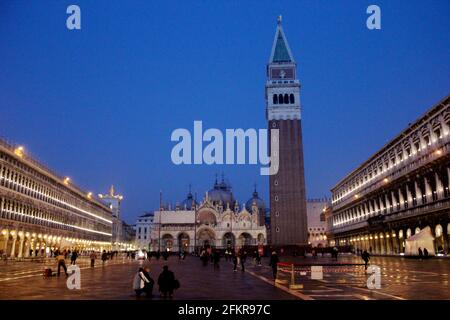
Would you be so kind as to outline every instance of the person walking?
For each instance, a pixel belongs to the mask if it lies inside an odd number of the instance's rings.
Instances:
[[[158,280],[159,290],[161,294],[164,298],[168,298],[166,297],[172,298],[173,292],[178,286],[176,283],[175,277],[173,272],[169,270],[167,265],[165,265],[161,274],[159,275]]]
[[[363,260],[365,264],[365,270],[367,270],[367,268],[370,258],[370,254],[365,250],[364,250],[361,255],[361,257]]]
[[[76,262],[78,255],[78,253],[75,249],[72,253],[71,258],[71,264],[74,265],[76,264]]]
[[[97,257],[95,251],[92,251],[90,255],[91,265],[92,269],[95,265],[95,261]]]
[[[145,276],[143,268],[139,268],[139,269],[134,278],[133,283],[133,288],[135,292],[137,297],[139,297],[145,290],[145,284],[150,282],[150,280]]]
[[[108,258],[106,251],[107,250],[103,250],[102,256],[101,257],[102,261],[102,265],[104,266],[106,261]]]
[[[336,261],[338,260],[338,249],[337,247],[333,247],[333,256]]]
[[[423,257],[423,252],[421,248],[419,246],[418,250],[419,258],[421,261]]]
[[[256,258],[255,260],[257,261],[255,261],[257,265],[257,266],[261,266],[261,256],[259,252],[260,251],[256,251]]]
[[[151,278],[150,273],[150,269],[149,267],[145,267],[143,271],[144,276],[150,281],[144,283],[144,292],[145,292],[147,297],[152,297],[152,293],[154,285],[154,280]]]
[[[429,256],[429,255],[428,251],[425,247],[423,251],[424,257],[426,260]]]
[[[64,271],[66,276],[68,276],[67,269],[65,262],[65,258],[63,254],[58,254],[60,255],[56,256],[57,266],[57,276],[60,276],[60,271],[61,267],[62,267]]]
[[[237,257],[236,253],[232,253],[232,260],[234,267],[233,266],[233,271],[236,272],[237,270],[238,261],[238,257]]]
[[[241,271],[244,272],[245,272],[245,264],[247,256],[247,253],[244,251],[242,251],[240,258],[241,267]]]
[[[277,254],[276,251],[273,251],[271,254],[270,261],[269,265],[271,266],[274,280],[276,279],[277,274],[277,270],[279,259]]]

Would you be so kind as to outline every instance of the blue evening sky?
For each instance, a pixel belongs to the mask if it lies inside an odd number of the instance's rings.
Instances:
[[[193,120],[202,120],[205,128],[266,128],[264,92],[265,72],[275,31],[277,14],[282,14],[284,30],[298,65],[298,75],[301,82],[302,117],[307,191],[308,198],[329,196],[331,187],[433,105],[449,93],[450,1],[136,1],[1,1],[0,5],[0,135],[25,146],[27,151],[62,175],[70,176],[76,184],[95,193],[106,192],[111,183],[124,195],[123,217],[132,224],[138,215],[158,207],[160,189],[165,200],[174,203],[184,199],[190,183],[200,199],[213,184],[215,174],[224,172],[239,200],[246,201],[251,195],[254,182],[265,201],[268,196],[268,178],[259,175],[259,165],[207,165],[175,166],[169,157],[174,143],[170,141],[171,131],[177,128],[193,129]],[[74,3],[81,7],[82,31],[69,31],[66,27],[66,7]],[[380,5],[382,15],[382,29],[374,32],[366,28],[366,7],[371,4]]]

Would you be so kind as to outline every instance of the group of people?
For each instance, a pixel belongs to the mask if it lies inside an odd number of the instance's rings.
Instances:
[[[141,294],[145,293],[147,297],[152,297],[153,295],[154,280],[150,277],[150,269],[148,267],[140,268],[136,274],[133,281],[133,288],[138,298]],[[170,271],[167,265],[163,266],[163,270],[158,278],[159,293],[160,291],[162,298],[172,298],[174,290],[178,289],[180,286],[179,281],[175,277],[174,273]]]
[[[423,258],[427,259],[429,256],[428,250],[425,247],[422,251],[421,247],[419,247],[418,250],[419,259],[422,260]]]
[[[70,251],[65,250],[62,252],[56,249],[55,253],[55,257],[57,264],[57,276],[60,276],[61,267],[64,271],[66,276],[68,276],[67,269],[67,267],[65,261],[70,253]],[[72,265],[76,265],[76,261],[79,255],[78,250],[73,250],[75,251],[72,251],[70,256],[70,260]],[[103,265],[105,264],[106,260],[111,259],[115,255],[108,254],[104,249],[101,255],[101,259],[103,263]],[[90,265],[92,268],[95,267],[95,262],[97,258],[97,255],[95,251],[92,251],[89,257],[90,259]]]
[[[219,269],[220,265],[220,258],[221,260],[220,252],[217,250],[206,249],[202,249],[200,255],[200,259],[202,262],[203,266],[207,266],[209,260],[213,265],[215,270],[216,269]]]

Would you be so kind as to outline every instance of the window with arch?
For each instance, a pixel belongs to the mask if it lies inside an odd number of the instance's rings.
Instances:
[[[286,94],[284,96],[284,103],[288,104],[289,102],[289,96],[290,95]]]
[[[273,96],[273,104],[278,104],[278,97],[275,93]]]
[[[435,235],[437,238],[442,236],[443,232],[442,226],[440,224],[436,226],[435,231]]]
[[[283,100],[283,96],[284,95],[280,94],[278,96],[278,102],[279,104],[283,104],[284,103]]]
[[[295,99],[294,94],[291,93],[289,97],[290,104],[294,104],[295,103]]]

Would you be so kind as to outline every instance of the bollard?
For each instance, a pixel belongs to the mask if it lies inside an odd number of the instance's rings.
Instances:
[[[303,289],[303,285],[301,284],[296,285],[295,282],[295,268],[294,263],[292,263],[291,268],[291,284],[289,285],[289,289]]]

